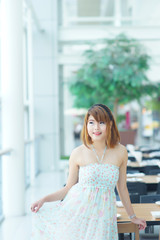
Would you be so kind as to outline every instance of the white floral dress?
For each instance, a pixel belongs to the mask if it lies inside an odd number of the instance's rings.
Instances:
[[[32,235],[32,240],[102,240],[118,240],[117,227],[117,222],[116,199],[114,190],[119,177],[119,168],[114,165],[105,163],[103,164],[94,163],[79,168],[79,181],[69,191],[63,201],[58,203],[56,207],[52,208],[47,207],[47,205],[43,206],[36,214],[34,212],[34,221]]]

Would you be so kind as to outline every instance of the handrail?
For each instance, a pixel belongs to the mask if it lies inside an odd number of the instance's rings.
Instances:
[[[9,154],[14,150],[10,148],[6,148],[8,149],[4,149],[0,150],[0,156]]]
[[[0,156],[9,154],[14,151],[12,148],[8,148],[0,150]],[[43,134],[42,134],[40,135],[39,135],[32,139],[25,140],[24,144],[25,142],[25,146],[27,144],[33,143],[35,140],[43,137]]]
[[[24,143],[25,145],[30,144],[32,144],[36,139],[43,138],[44,134],[39,134],[41,135],[37,135],[35,138],[27,139],[26,139]]]
[[[99,16],[101,17],[72,17],[68,18],[68,22],[107,22],[114,21],[116,20],[115,16],[103,17]],[[148,20],[148,18],[136,17],[132,17],[128,16],[130,17],[122,17],[118,19],[121,21],[136,21],[134,20],[138,21],[139,20],[144,21]],[[150,19],[150,20],[154,21],[152,20],[156,21],[158,19],[154,17],[155,18]]]
[[[25,140],[24,144],[26,145],[29,144],[33,143],[35,141],[34,137],[33,139],[29,139]]]
[[[113,17],[70,17],[69,19],[68,17],[68,22],[104,22],[113,21],[116,19]]]
[[[103,25],[107,23],[111,23],[111,26],[113,23],[113,26],[118,27],[123,27],[123,24],[126,23],[134,24],[131,26],[148,27],[158,27],[160,26],[159,23],[157,25],[158,20],[155,16],[154,18],[148,20],[148,18],[132,17],[121,17],[117,19],[116,17],[113,16],[109,17],[103,17],[99,16],[101,17],[71,17],[67,19],[67,22],[64,27],[67,26],[73,25],[71,24],[85,23],[87,24],[92,23],[101,24]],[[119,25],[116,25],[116,21],[118,20]],[[136,23],[139,22],[138,24]]]

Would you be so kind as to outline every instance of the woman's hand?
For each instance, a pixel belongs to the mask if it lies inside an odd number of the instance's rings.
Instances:
[[[41,199],[37,201],[31,205],[31,211],[36,213],[42,206],[44,203],[45,202]]]
[[[132,219],[131,218],[131,222],[133,222],[135,224],[139,225],[139,230],[144,230],[145,229],[147,225],[145,220],[143,219],[141,219],[136,217]]]

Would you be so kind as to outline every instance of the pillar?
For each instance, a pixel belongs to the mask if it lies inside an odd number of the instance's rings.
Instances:
[[[25,201],[24,200],[25,183],[24,164],[24,116],[23,93],[23,66],[22,41],[23,31],[22,4],[22,0],[2,0],[1,3],[1,72],[2,107],[2,148],[13,148],[13,153],[9,156],[4,156],[2,163],[2,190],[3,212],[5,216],[19,216],[24,214]]]

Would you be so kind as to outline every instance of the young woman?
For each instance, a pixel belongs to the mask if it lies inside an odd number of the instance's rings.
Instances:
[[[118,130],[113,116],[109,108],[102,104],[94,104],[88,111],[85,117],[84,124],[82,131],[82,136],[83,144],[75,149],[73,151],[70,157],[69,164],[69,176],[65,187],[58,191],[47,196],[32,204],[31,210],[36,213],[36,219],[32,236],[33,240],[104,240],[118,240],[117,225],[117,219],[115,189],[116,184],[119,195],[129,217],[132,222],[139,225],[139,229],[145,229],[146,225],[146,221],[135,216],[130,200],[126,184],[127,151],[125,147],[119,143],[120,139]],[[58,200],[63,200],[53,209],[46,209],[46,205],[44,208],[40,209],[44,203]]]

